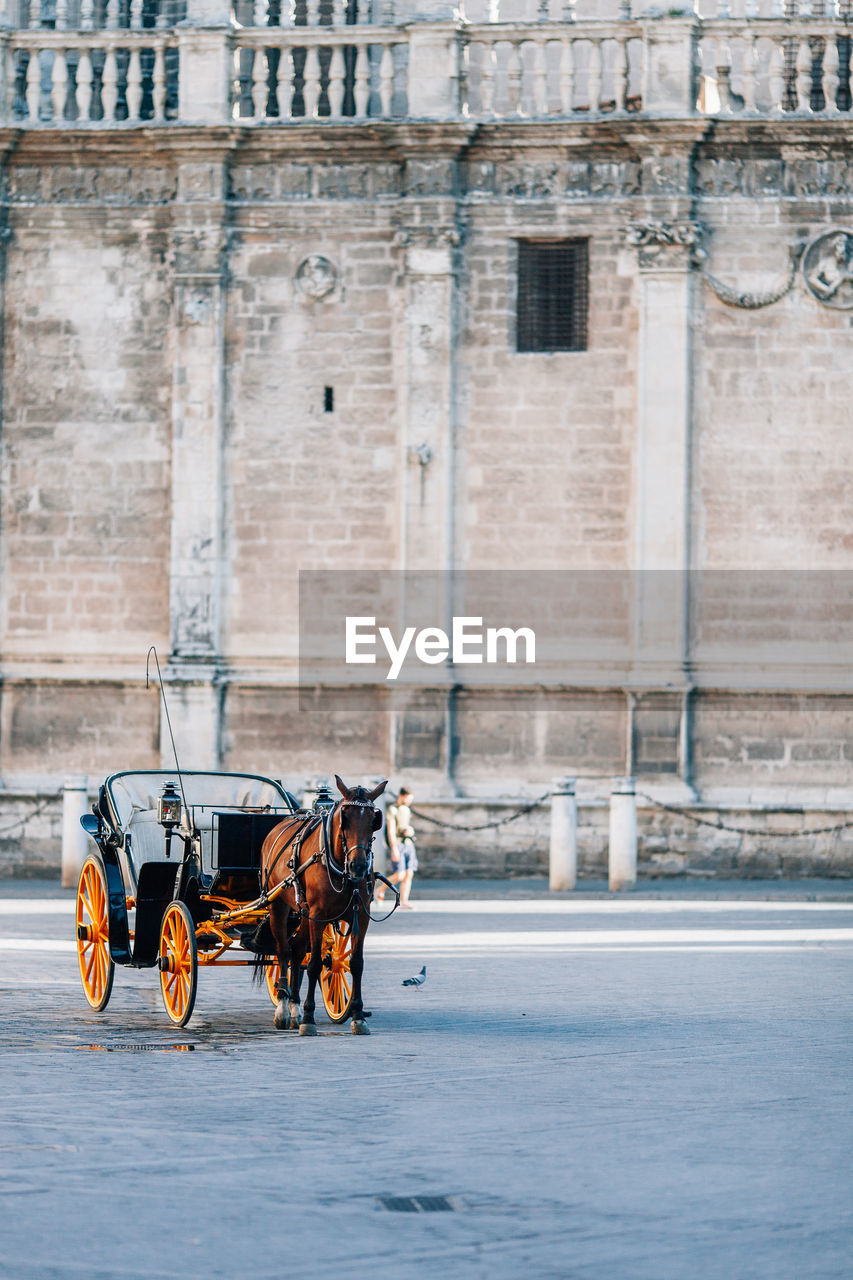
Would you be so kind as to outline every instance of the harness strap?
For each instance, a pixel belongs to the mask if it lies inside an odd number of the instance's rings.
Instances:
[[[301,824],[297,828],[276,853],[275,857],[265,870],[263,887],[264,893],[268,889],[271,874],[280,859],[290,846],[301,836],[298,847],[300,848],[306,837],[316,826],[316,821],[313,815],[301,820]]]

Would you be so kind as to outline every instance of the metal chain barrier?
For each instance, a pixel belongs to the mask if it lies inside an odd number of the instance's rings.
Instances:
[[[644,800],[651,806],[684,818],[697,825],[702,825],[737,834],[757,836],[764,838],[778,838],[787,839],[798,836],[806,837],[824,834],[834,834],[853,827],[853,820],[830,826],[799,831],[780,832],[743,827],[724,823],[718,819],[700,817],[686,809],[656,800],[645,793],[637,792],[637,798]]]
[[[538,798],[509,815],[495,821],[486,823],[466,825],[449,823],[429,816],[413,808],[411,810],[412,814],[420,820],[425,821],[433,825],[447,830],[469,832],[492,829],[496,829],[514,821],[538,808],[547,800],[551,798],[552,793],[550,790]],[[487,806],[491,801],[485,798],[482,803]]]
[[[853,828],[853,820],[818,828],[812,828],[800,831],[779,832],[740,826],[723,822],[718,818],[702,817],[687,809],[656,800],[646,793],[637,792],[637,798],[645,801],[653,807],[683,818],[696,825],[709,827],[736,834],[766,838],[788,839],[797,836],[809,837],[826,834],[833,834]],[[413,816],[434,826],[450,831],[473,832],[499,828],[528,814],[553,796],[550,790],[535,800],[502,818],[491,822],[476,824],[456,824],[433,818],[416,809],[411,810]]]

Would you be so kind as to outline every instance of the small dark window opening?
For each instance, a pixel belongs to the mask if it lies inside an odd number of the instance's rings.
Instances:
[[[326,386],[324,389],[324,413],[330,413],[334,411],[334,389],[330,386]]]
[[[583,351],[587,348],[588,293],[588,241],[583,238],[557,241],[518,241],[517,350],[523,352]]]

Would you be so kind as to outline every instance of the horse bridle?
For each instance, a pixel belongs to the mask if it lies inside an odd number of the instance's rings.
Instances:
[[[343,799],[337,806],[341,813],[340,830],[343,853],[343,876],[354,883],[358,883],[369,876],[373,866],[373,846],[374,834],[371,834],[369,843],[365,844],[360,842],[351,847],[347,845],[347,840],[343,822],[343,810],[346,806],[371,810],[372,814],[376,812],[376,807],[371,801],[353,800]],[[367,868],[363,876],[355,877],[349,872],[350,858],[359,850],[363,850],[367,856]],[[331,836],[331,819],[334,809],[329,814],[329,839],[327,843],[330,858],[332,857]]]

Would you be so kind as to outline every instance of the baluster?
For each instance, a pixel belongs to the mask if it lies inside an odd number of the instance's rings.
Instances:
[[[829,114],[838,114],[837,100],[839,81],[838,69],[839,65],[839,57],[837,43],[834,36],[830,35],[825,42],[823,66],[822,88],[825,100],[824,111]]]
[[[312,27],[319,25],[319,14],[320,0],[307,0],[306,5],[306,15],[307,25]]]
[[[266,118],[268,93],[268,63],[265,49],[257,47],[253,50],[252,73],[252,89],[251,93],[252,105],[252,115],[255,120],[262,120]]]
[[[291,119],[293,92],[293,70],[292,53],[289,48],[282,49],[276,76],[277,82],[274,87],[279,109],[279,118],[283,120]]]
[[[573,110],[574,86],[574,60],[573,41],[569,39],[561,41],[561,51],[559,73],[560,96],[561,112],[565,115],[570,115]]]
[[[165,107],[167,92],[167,83],[165,63],[165,46],[160,42],[155,51],[155,59],[152,80],[153,118],[159,121],[163,120],[165,115]]]
[[[328,95],[330,110],[330,118],[339,119],[342,115],[344,91],[344,78],[345,70],[343,49],[339,45],[333,49],[329,69],[329,76]]]
[[[140,29],[142,25],[141,19],[142,13],[142,0],[129,0],[128,9],[128,26],[132,29]]]
[[[548,106],[547,83],[546,44],[543,36],[539,36],[534,43],[534,74],[533,78],[534,98],[534,114],[538,116],[546,116]]]
[[[728,46],[720,39],[717,43],[717,85],[720,104],[720,113],[725,114],[732,114],[733,104],[731,90],[731,54]]]
[[[391,45],[386,45],[383,49],[380,66],[380,93],[381,109],[383,117],[391,117],[392,107],[394,80],[394,68],[393,49]]]
[[[125,95],[127,107],[127,121],[135,121],[139,119],[142,97],[142,76],[140,62],[140,51],[132,47],[129,52],[129,60],[127,70],[127,78]]]
[[[117,100],[117,69],[115,47],[110,47],[106,52],[102,78],[102,86],[101,97],[104,121],[113,121],[115,117],[115,112]]]
[[[92,30],[94,25],[94,0],[81,0],[80,11],[80,16],[81,28],[84,30]]]
[[[718,0],[717,18],[726,19],[731,18],[731,12],[729,0]]]
[[[760,0],[745,0],[744,16],[749,20],[757,18],[760,16]]]
[[[600,40],[592,40],[590,44],[588,79],[589,113],[600,111],[600,98],[602,79],[602,44]]]
[[[617,39],[614,66],[614,94],[616,110],[621,112],[625,110],[629,91],[629,63],[626,37],[621,36]]]
[[[368,108],[370,93],[370,71],[367,45],[360,44],[357,49],[355,66],[354,89],[354,99],[356,116],[360,118],[366,117]]]
[[[522,96],[522,66],[520,42],[512,41],[510,45],[507,70],[507,80],[508,114],[523,115]]]
[[[575,0],[565,0],[563,7],[563,21],[567,22],[571,22],[575,21],[575,13],[576,5]]]
[[[29,11],[29,20],[28,25],[30,29],[39,29],[41,26],[41,0],[30,0]]]
[[[461,110],[460,89],[460,69],[459,46],[456,40],[448,43],[446,54],[447,58],[446,69],[449,92],[449,100],[451,104],[451,113],[456,114]]]
[[[88,121],[90,117],[92,90],[93,72],[89,50],[83,49],[80,53],[76,75],[77,89],[76,97],[78,121]]]
[[[481,112],[482,116],[494,116],[494,107],[496,76],[496,46],[494,42],[482,45],[481,80],[480,88]]]
[[[65,30],[68,26],[68,7],[67,0],[55,0],[55,30]]]
[[[268,25],[268,0],[254,0],[252,21],[254,26],[261,27]]]
[[[742,79],[742,89],[744,102],[743,109],[745,113],[755,113],[756,76],[758,59],[757,55],[756,40],[751,34],[747,33],[744,37],[744,57]]]
[[[64,119],[68,73],[65,51],[61,50],[55,50],[51,77],[52,83],[51,101],[52,107],[52,116],[54,121],[60,121]]]
[[[797,78],[796,76],[797,106],[798,111],[806,112],[810,111],[810,105],[812,85],[812,53],[808,38],[799,41],[799,47],[796,62]]]
[[[307,47],[304,69],[304,83],[303,94],[306,119],[311,119],[316,117],[320,93],[320,69],[318,51],[316,46]]]
[[[27,69],[26,86],[26,96],[28,116],[31,123],[38,123],[40,116],[41,82],[41,64],[40,51],[33,49],[30,53]]]
[[[104,19],[103,23],[104,29],[116,29],[118,26],[118,19],[119,15],[118,8],[118,0],[105,0],[104,9]]]
[[[812,7],[811,0],[799,0],[797,8],[797,17],[808,19],[812,16]]]
[[[772,42],[768,81],[770,96],[770,103],[771,111],[775,113],[781,113],[783,109],[783,103],[785,88],[785,62],[784,51],[780,42],[774,38]]]
[[[460,97],[460,111],[463,116],[470,117],[471,113],[471,90],[472,86],[471,63],[471,44],[466,40],[463,46],[461,60],[459,89]]]

